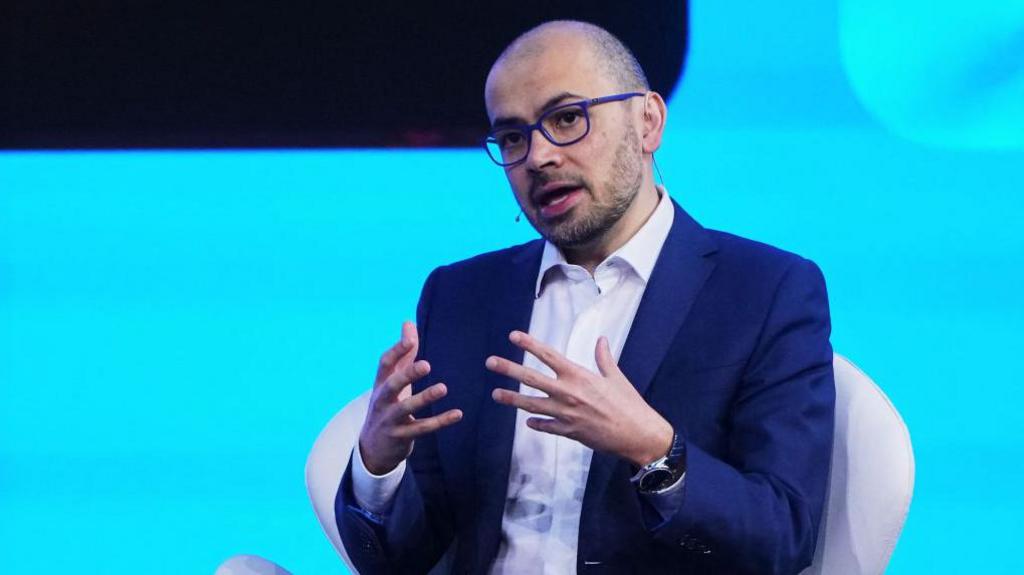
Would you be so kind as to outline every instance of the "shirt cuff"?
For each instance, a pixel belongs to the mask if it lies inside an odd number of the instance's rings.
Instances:
[[[643,496],[647,501],[656,511],[660,519],[660,523],[663,523],[672,517],[682,503],[686,476],[685,472],[678,480],[664,491],[657,494],[644,494]]]
[[[352,470],[351,477],[352,481],[353,495],[358,506],[367,511],[382,516],[388,514],[406,469],[405,459],[394,469],[384,475],[374,475],[365,468],[358,444],[353,448],[352,459]]]

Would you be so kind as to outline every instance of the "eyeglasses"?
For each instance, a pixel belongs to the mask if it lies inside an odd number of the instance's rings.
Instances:
[[[497,127],[491,130],[483,141],[484,146],[491,159],[500,166],[507,167],[523,162],[528,156],[530,150],[533,130],[538,130],[548,141],[557,146],[568,146],[580,141],[589,134],[590,126],[589,107],[603,103],[621,101],[646,94],[638,92],[630,92],[585,100],[557,106],[543,113],[534,124]]]

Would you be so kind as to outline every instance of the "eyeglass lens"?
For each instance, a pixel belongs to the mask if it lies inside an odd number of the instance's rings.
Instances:
[[[538,122],[541,131],[545,138],[557,145],[571,144],[585,136],[587,132],[589,120],[585,107],[581,105],[572,105],[554,109],[542,115]],[[494,131],[487,143],[488,151],[493,159],[505,165],[518,162],[525,158],[529,150],[530,134],[522,127],[511,127]]]

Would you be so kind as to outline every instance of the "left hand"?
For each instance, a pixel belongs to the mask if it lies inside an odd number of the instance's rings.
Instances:
[[[530,417],[526,422],[531,429],[575,439],[592,449],[614,454],[641,467],[665,455],[671,446],[673,435],[672,425],[647,403],[619,369],[612,355],[607,338],[602,336],[598,340],[595,352],[599,375],[569,360],[551,347],[523,332],[513,330],[509,337],[514,344],[533,355],[553,370],[557,377],[553,379],[535,370],[497,356],[488,357],[485,364],[488,369],[547,393],[548,397],[529,396],[501,388],[495,389],[491,394],[495,401],[544,417]]]

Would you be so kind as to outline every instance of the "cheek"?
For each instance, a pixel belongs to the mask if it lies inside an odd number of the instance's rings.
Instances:
[[[512,189],[513,193],[517,200],[522,205],[527,205],[530,183],[528,178],[523,170],[514,170],[505,173]]]

